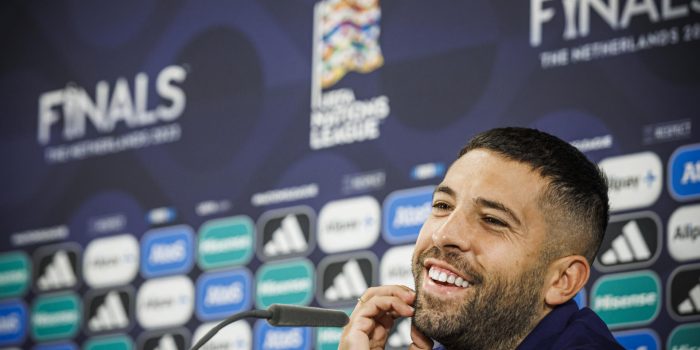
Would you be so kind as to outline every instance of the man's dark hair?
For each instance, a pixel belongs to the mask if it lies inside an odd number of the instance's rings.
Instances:
[[[607,226],[609,215],[609,209],[606,178],[597,166],[586,158],[580,151],[568,143],[552,135],[533,129],[513,127],[493,129],[476,135],[459,153],[459,157],[472,150],[485,149],[496,153],[508,159],[527,164],[549,181],[547,188],[540,196],[539,201],[549,228],[547,244],[545,243],[544,256],[548,260],[570,254],[584,255],[591,264],[597,253]]]

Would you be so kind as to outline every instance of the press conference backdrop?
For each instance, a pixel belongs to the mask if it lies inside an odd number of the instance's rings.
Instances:
[[[596,310],[628,349],[688,349],[700,347],[700,153],[698,103],[700,96],[700,4],[697,0],[357,1],[246,1],[22,2],[1,4],[0,147],[1,180],[0,347],[30,349],[185,349],[216,323],[232,313],[282,302],[350,310],[367,286],[398,283],[413,286],[409,261],[420,226],[430,211],[430,195],[463,144],[477,132],[504,125],[537,127],[571,142],[604,169],[609,178],[613,217],[589,283],[575,300]],[[264,322],[241,321],[223,330],[210,344],[210,349],[335,349],[339,329],[272,328]],[[409,345],[409,320],[400,320],[388,339],[391,350]]]

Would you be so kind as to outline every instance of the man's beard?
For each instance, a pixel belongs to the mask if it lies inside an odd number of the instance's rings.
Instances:
[[[483,276],[473,271],[458,253],[441,251],[434,247],[425,251],[418,257],[417,262],[413,267],[417,293],[413,323],[422,333],[438,341],[448,349],[514,349],[534,327],[534,322],[538,321],[542,308],[542,299],[540,292],[543,285],[545,264],[540,262],[532,268],[524,271],[512,281],[502,276]],[[471,297],[460,304],[447,303],[421,291],[423,276],[423,262],[428,256],[451,262],[455,268],[473,278],[476,283],[467,288],[473,288]]]

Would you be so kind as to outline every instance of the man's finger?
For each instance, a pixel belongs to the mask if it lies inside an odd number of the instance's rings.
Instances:
[[[361,317],[372,318],[388,314],[392,317],[408,317],[413,315],[413,307],[400,298],[395,296],[374,296],[369,301],[362,303],[356,307],[351,316],[352,319],[361,318]]]
[[[372,298],[376,296],[383,296],[390,295],[398,297],[405,301],[407,303],[412,304],[415,298],[415,292],[409,288],[405,286],[399,285],[392,285],[388,286],[384,286],[374,287],[368,288],[358,300],[361,304],[367,302]]]
[[[432,349],[433,345],[433,341],[429,338],[423,334],[412,324],[411,327],[411,335],[412,343],[409,348],[409,350],[427,350]]]

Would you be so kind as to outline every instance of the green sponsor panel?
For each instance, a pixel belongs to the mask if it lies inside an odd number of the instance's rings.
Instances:
[[[308,305],[312,300],[314,284],[314,269],[312,263],[305,259],[300,260],[290,261],[282,263],[264,264],[258,270],[256,276],[256,307],[264,309],[273,304],[285,304]]]
[[[646,325],[653,321],[658,315],[660,310],[661,290],[660,281],[656,273],[648,271],[607,275],[599,279],[594,285],[592,290],[590,306],[606,323],[611,329],[630,326]]]
[[[93,338],[89,340],[84,344],[83,349],[86,350],[133,350],[133,341],[127,336],[119,335],[121,336],[113,336],[98,338]]]
[[[31,316],[31,328],[32,336],[37,340],[41,341],[70,338],[77,334],[79,330],[81,322],[81,306],[79,298],[73,294],[65,294],[63,295],[39,297],[33,304]]]
[[[198,247],[198,265],[205,270],[209,269],[239,265],[243,265],[249,262],[253,256],[254,248],[255,227],[251,219],[246,216],[234,216],[236,217],[212,220],[207,222],[202,225],[199,232]]]
[[[695,350],[700,349],[700,323],[695,323],[691,324],[687,324],[676,327],[671,333],[668,339],[667,346],[667,350]]]
[[[339,347],[339,343],[343,328],[337,327],[318,327],[316,333],[316,345],[315,349],[320,350],[337,350]],[[345,309],[344,312],[349,316],[351,315],[352,309]]]
[[[23,252],[10,252],[12,253],[0,254],[0,298],[14,297],[23,295],[27,290],[31,280],[31,265],[29,258]]]

